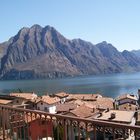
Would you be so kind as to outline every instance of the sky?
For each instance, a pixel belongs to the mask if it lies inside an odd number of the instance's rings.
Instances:
[[[126,50],[140,49],[140,0],[0,0],[0,42],[6,41],[11,37],[17,34],[18,31],[23,27],[30,27],[35,24],[38,24],[44,27],[44,26],[49,25],[53,27],[67,38],[69,39],[80,38],[84,40],[92,42],[94,44],[104,41],[106,41],[116,47],[119,51]]]

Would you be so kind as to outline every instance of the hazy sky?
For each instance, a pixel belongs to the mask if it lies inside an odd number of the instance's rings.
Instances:
[[[76,38],[80,38],[91,42],[94,44],[104,41],[110,42],[117,48],[121,51],[125,49],[129,50],[136,49],[140,49],[140,0],[0,0],[0,43],[9,39],[9,38],[17,33],[19,29],[25,26],[29,27],[35,24],[39,24],[42,26],[50,25],[54,27],[67,38],[71,39]]]

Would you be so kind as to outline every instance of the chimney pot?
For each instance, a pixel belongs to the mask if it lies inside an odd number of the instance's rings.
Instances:
[[[110,118],[113,119],[116,117],[116,113],[115,112],[111,113],[111,114]]]

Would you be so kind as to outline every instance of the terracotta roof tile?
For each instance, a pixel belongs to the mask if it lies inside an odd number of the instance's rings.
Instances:
[[[96,99],[102,97],[100,94],[71,94],[70,93],[69,98],[80,99],[78,100],[83,100]]]
[[[60,104],[56,106],[56,112],[64,112],[68,111],[73,110],[78,107],[76,106],[78,105],[70,103],[66,103],[64,104]]]
[[[96,116],[95,119],[107,121],[121,122],[126,123],[131,123],[132,119],[134,116],[135,112],[133,111],[128,111],[114,110],[110,110],[108,111],[104,111],[101,116]],[[111,114],[114,113],[115,115],[115,117],[113,118],[111,118]]]
[[[78,107],[75,109],[71,111],[70,112],[74,114],[78,117],[85,118],[89,117],[96,113],[97,110],[89,107],[84,104],[82,105],[79,107]]]
[[[134,95],[126,94],[122,94],[124,95],[121,95],[115,99],[119,101],[120,100],[122,100],[127,98],[130,99],[138,101],[136,100],[138,100],[136,96]]]
[[[19,97],[32,100],[33,99],[37,98],[37,95],[33,93],[10,93],[10,97],[11,96]]]
[[[60,102],[60,99],[56,97],[51,97],[47,95],[43,95],[45,96],[42,96],[41,101],[40,99],[39,103],[40,101],[48,104],[54,104]]]
[[[7,104],[11,102],[12,102],[12,100],[0,99],[0,104]]]
[[[55,96],[60,97],[58,98],[68,97],[69,95],[69,94],[64,92],[60,92],[60,93],[55,94]]]
[[[114,100],[111,98],[104,97],[100,98],[96,99],[98,100],[91,102],[87,102],[89,103],[96,106],[96,108],[102,108],[107,109],[108,108],[113,109],[114,108],[113,104]]]

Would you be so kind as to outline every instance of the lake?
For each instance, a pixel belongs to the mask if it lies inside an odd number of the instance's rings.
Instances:
[[[28,80],[8,81],[0,81],[0,90],[1,94],[7,94],[10,92],[16,92],[20,91],[17,89],[19,89],[25,92],[31,92],[33,91],[39,95],[45,94],[48,93],[50,94],[58,92],[63,91],[70,93],[99,93],[103,95],[104,96],[116,97],[121,94],[128,93],[138,94],[137,93],[138,88],[140,88],[140,73],[122,73],[120,74],[115,74],[86,76],[69,78],[58,79],[48,80]]]

